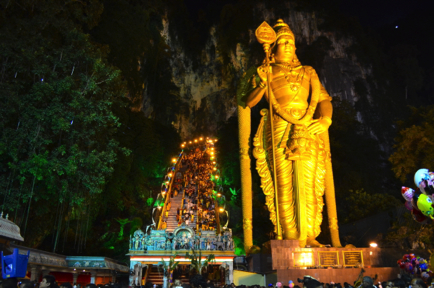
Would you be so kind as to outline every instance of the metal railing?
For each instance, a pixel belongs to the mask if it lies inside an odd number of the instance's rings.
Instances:
[[[161,229],[161,228],[165,213],[166,213],[167,205],[170,200],[171,197],[170,196],[172,191],[172,187],[175,177],[176,179],[176,174],[179,168],[183,152],[181,152],[181,156],[180,156],[178,161],[175,166],[175,169],[173,170],[173,174],[171,178],[170,179],[169,186],[166,193],[165,198],[165,200],[163,208],[158,221],[157,230]]]

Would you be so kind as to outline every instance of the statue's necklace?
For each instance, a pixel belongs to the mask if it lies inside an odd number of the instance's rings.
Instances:
[[[292,71],[301,66],[296,66],[296,67],[288,65],[275,63],[275,65],[279,66],[283,68],[284,68],[284,76],[290,86],[290,89],[294,92],[298,92],[301,86],[304,76],[305,72],[304,67],[301,68],[299,73],[294,77],[292,74]]]

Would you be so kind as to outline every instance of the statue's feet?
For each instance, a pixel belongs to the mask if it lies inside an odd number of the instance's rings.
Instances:
[[[314,238],[312,239],[307,239],[306,244],[307,245],[311,247],[324,247],[326,246],[320,243],[315,239]]]
[[[307,239],[303,240],[299,240],[299,247],[301,248],[305,248],[307,244]]]

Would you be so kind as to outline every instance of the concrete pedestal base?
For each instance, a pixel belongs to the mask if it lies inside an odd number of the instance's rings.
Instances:
[[[336,283],[342,283],[347,282],[352,285],[357,279],[361,271],[361,268],[339,268],[335,269],[286,269],[288,270],[278,269],[277,272],[277,277],[278,281],[284,283],[286,286],[290,279],[297,285],[297,278],[302,278],[306,275],[312,276],[319,281],[325,283],[335,282]],[[365,271],[363,275],[368,276],[374,278],[376,274],[378,277],[376,282],[381,281],[381,282],[386,281],[397,278],[397,274],[400,272],[399,268],[385,267],[380,267],[376,268],[363,268]]]
[[[401,256],[392,249],[377,248],[300,248],[297,240],[271,240],[269,244],[271,254],[272,270],[277,271],[277,279],[285,285],[291,280],[297,284],[297,278],[302,278],[306,275],[309,275],[324,283],[330,282],[341,283],[347,282],[351,284],[357,279],[362,267],[365,271],[364,276],[378,277],[376,281],[384,281],[397,278],[400,269],[396,265],[396,258]]]

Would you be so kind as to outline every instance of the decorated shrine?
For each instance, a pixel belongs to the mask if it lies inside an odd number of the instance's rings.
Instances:
[[[235,248],[231,230],[228,226],[229,215],[226,209],[226,202],[222,191],[216,157],[217,152],[214,146],[215,140],[208,138],[195,139],[181,144],[182,151],[177,158],[172,159],[172,167],[167,168],[167,173],[162,184],[161,192],[155,201],[152,216],[152,223],[143,229],[139,228],[130,236],[129,245],[130,269],[130,286],[143,285],[148,282],[155,284],[163,284],[164,266],[165,262],[175,261],[179,263],[170,274],[170,281],[179,280],[187,284],[191,276],[197,274],[207,275],[207,279],[224,284],[229,284],[233,282],[233,260],[235,256]],[[213,259],[201,268],[193,267],[191,257],[191,253],[200,255],[198,259],[205,258]]]

